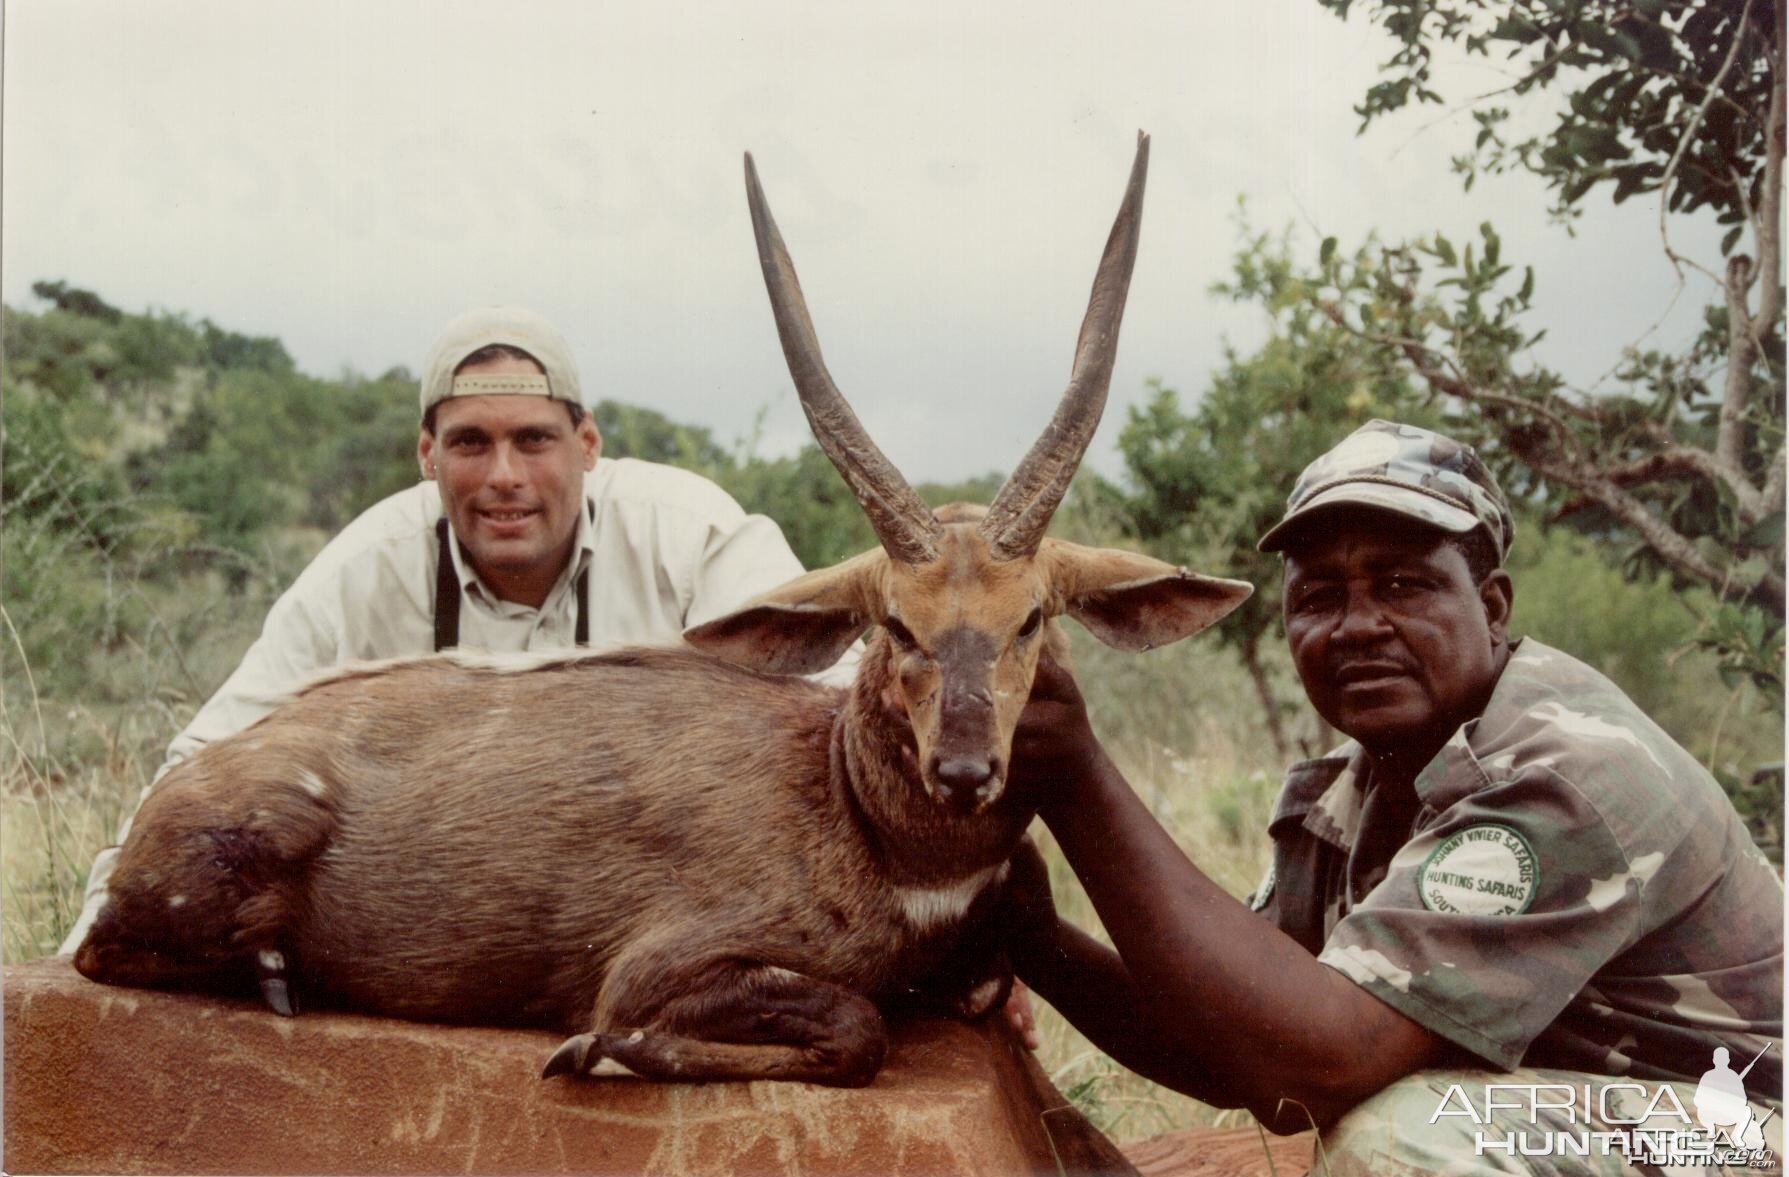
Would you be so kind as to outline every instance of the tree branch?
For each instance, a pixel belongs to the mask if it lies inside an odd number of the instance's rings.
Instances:
[[[1680,284],[1684,280],[1683,267],[1688,265],[1719,281],[1714,274],[1699,264],[1678,254],[1671,245],[1667,225],[1670,184],[1691,141],[1701,125],[1716,94],[1720,92],[1726,76],[1734,64],[1749,27],[1749,16],[1752,0],[1746,0],[1725,59],[1684,129],[1662,175],[1658,188],[1660,198],[1659,215],[1659,231],[1664,251],[1677,273]]]
[[[1780,445],[1768,468],[1762,491],[1762,495],[1767,511],[1780,511],[1784,509],[1784,500],[1786,485],[1789,481],[1789,459],[1786,459],[1785,449]]]
[[[1756,263],[1740,254],[1729,259],[1723,287],[1728,311],[1727,371],[1722,395],[1715,453],[1723,464],[1739,466],[1745,441],[1745,416],[1752,392],[1752,368],[1764,350],[1763,339],[1772,330],[1782,310],[1781,281],[1781,246],[1778,223],[1781,211],[1783,95],[1774,84],[1766,123],[1763,185],[1759,205],[1752,220],[1758,256]],[[1749,291],[1755,280],[1760,287],[1759,304],[1755,315],[1748,307]],[[1775,73],[1775,53],[1770,56]],[[1741,32],[1746,30],[1742,15]]]
[[[1417,373],[1435,392],[1461,400],[1503,407],[1545,424],[1553,444],[1511,430],[1502,439],[1525,465],[1556,485],[1578,491],[1580,496],[1599,505],[1632,529],[1664,562],[1724,594],[1736,584],[1760,598],[1781,617],[1785,608],[1784,580],[1772,571],[1755,580],[1740,577],[1735,566],[1721,566],[1707,559],[1689,538],[1680,533],[1625,488],[1624,482],[1641,483],[1669,473],[1691,474],[1724,483],[1732,489],[1747,522],[1755,522],[1767,513],[1769,500],[1747,481],[1739,468],[1725,469],[1715,454],[1679,445],[1624,465],[1603,469],[1582,455],[1570,423],[1552,407],[1530,399],[1477,386],[1460,374],[1443,370],[1433,358],[1451,366],[1451,358],[1416,339],[1368,332],[1349,324],[1337,303],[1323,303],[1325,317],[1357,337],[1399,350]]]
[[[1784,136],[1785,98],[1779,78],[1774,80],[1765,136],[1766,146],[1761,196],[1755,221],[1761,283],[1760,304],[1755,320],[1765,333],[1769,331],[1783,311],[1781,230],[1780,226],[1784,153]],[[1755,332],[1759,337],[1758,343],[1762,346],[1761,332]]]
[[[1692,542],[1651,511],[1646,504],[1601,474],[1562,460],[1512,434],[1508,441],[1522,462],[1551,482],[1575,489],[1633,529],[1645,544],[1670,566],[1703,582],[1724,597],[1736,585],[1749,595],[1755,595],[1781,618],[1785,609],[1785,587],[1781,575],[1770,570],[1754,581],[1739,575],[1736,566],[1721,567],[1705,558]]]

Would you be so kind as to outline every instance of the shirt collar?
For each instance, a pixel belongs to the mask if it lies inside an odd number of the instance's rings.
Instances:
[[[1364,794],[1362,784],[1368,768],[1364,751],[1357,742],[1349,741],[1323,757],[1294,764],[1289,770],[1269,830],[1277,834],[1279,826],[1298,823],[1313,836],[1341,848],[1348,846],[1357,827]]]
[[[596,542],[595,509],[586,485],[584,509],[579,512],[571,558],[547,596],[550,601],[560,594],[593,560]],[[510,604],[501,600],[482,580],[465,555],[449,518],[449,551],[462,591],[494,607]]]

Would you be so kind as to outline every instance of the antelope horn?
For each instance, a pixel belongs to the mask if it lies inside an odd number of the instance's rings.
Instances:
[[[1098,426],[1107,395],[1123,311],[1137,249],[1143,193],[1147,171],[1149,138],[1139,131],[1137,149],[1123,201],[1105,247],[1077,343],[1070,382],[1049,425],[1000,490],[981,525],[995,559],[1010,559],[1034,553]]]
[[[812,431],[820,447],[848,484],[889,556],[913,565],[935,560],[940,527],[932,513],[866,433],[826,369],[794,267],[764,197],[750,153],[745,154],[745,177],[757,248],[785,357]]]

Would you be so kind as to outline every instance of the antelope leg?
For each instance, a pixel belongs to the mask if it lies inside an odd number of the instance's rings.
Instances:
[[[560,1074],[596,1076],[629,1074],[657,1080],[684,1081],[782,1079],[840,1086],[863,1086],[873,1078],[887,1051],[886,1030],[879,1011],[866,998],[838,985],[758,963],[728,962],[703,970],[701,987],[677,987],[678,996],[659,1002],[650,1020],[632,1022],[625,1004],[613,1009],[609,1024],[638,1028],[591,1032],[569,1038],[549,1060],[542,1078]]]

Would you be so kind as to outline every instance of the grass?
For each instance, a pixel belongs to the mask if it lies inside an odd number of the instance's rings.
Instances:
[[[43,602],[9,599],[0,609],[0,961],[19,962],[55,952],[80,913],[87,872],[97,851],[115,842],[118,829],[163,759],[167,745],[248,648],[279,585],[295,573],[304,545],[268,558],[239,592],[230,590],[226,578],[210,572],[191,573],[171,588],[118,577],[95,577],[105,614],[130,615],[134,623],[94,633],[58,632],[53,659],[28,658],[26,628],[43,617]]]

